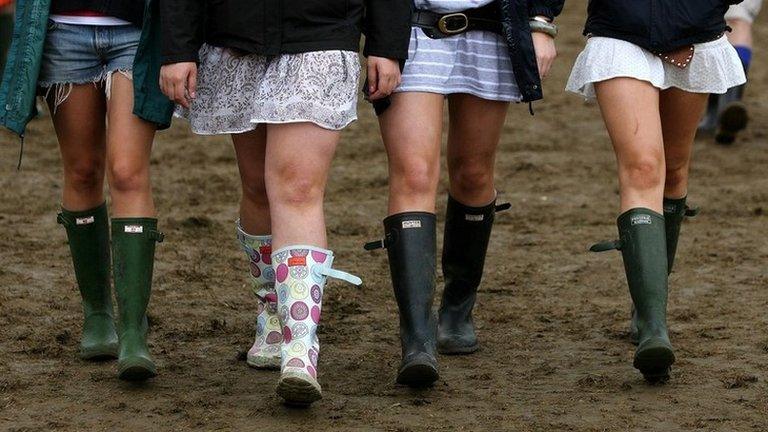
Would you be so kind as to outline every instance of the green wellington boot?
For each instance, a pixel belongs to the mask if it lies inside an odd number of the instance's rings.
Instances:
[[[641,371],[647,381],[652,382],[666,381],[669,377],[670,368],[676,359],[668,335],[666,317],[668,285],[666,237],[664,216],[645,208],[636,208],[623,213],[617,220],[620,238],[620,248],[623,257],[630,293],[637,312],[637,323],[639,342],[634,359],[634,366]]]
[[[666,233],[667,259],[668,267],[668,274],[671,274],[675,259],[682,222],[687,217],[695,217],[698,213],[698,209],[694,208],[689,208],[686,204],[687,197],[677,199],[665,198],[663,204]],[[630,326],[630,339],[633,344],[637,345],[639,341],[639,337],[637,327],[637,315],[633,306],[632,310]]]
[[[469,354],[478,350],[478,342],[472,318],[472,313],[483,272],[485,259],[496,212],[509,208],[509,203],[496,207],[496,200],[483,207],[471,207],[463,205],[449,195],[446,213],[442,259],[442,266],[445,285],[438,315],[437,346],[439,352],[443,354]]]
[[[74,212],[62,209],[58,216],[58,223],[62,224],[66,230],[76,278],[82,300],[84,318],[80,348],[80,357],[87,360],[100,360],[117,358],[118,350],[118,339],[114,323],[112,297],[109,276],[110,262],[109,239],[109,224],[106,204],[90,210]]]
[[[120,344],[118,366],[120,379],[132,381],[141,381],[157,375],[156,367],[149,353],[146,340],[148,328],[146,312],[150,296],[154,261],[155,243],[163,241],[163,234],[157,231],[157,218],[114,218],[112,222],[112,235],[114,278],[115,289],[118,303],[118,323]]]

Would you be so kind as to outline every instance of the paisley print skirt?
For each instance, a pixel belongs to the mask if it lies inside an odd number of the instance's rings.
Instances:
[[[360,68],[358,54],[350,51],[321,51],[274,56],[240,55],[226,48],[205,45],[201,48],[196,97],[188,110],[177,106],[176,115],[189,120],[194,133],[204,135],[240,133],[252,130],[262,123],[272,124],[304,122],[310,122],[327,129],[340,130],[357,119],[357,103]]]

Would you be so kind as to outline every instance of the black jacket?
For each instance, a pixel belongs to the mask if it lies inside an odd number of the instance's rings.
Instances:
[[[589,35],[609,37],[627,41],[656,53],[670,52],[688,45],[710,41],[727,30],[724,15],[730,5],[739,3],[743,0],[589,0],[588,17],[584,33]]]
[[[248,53],[271,55],[327,50],[359,50],[361,31],[365,30],[366,38],[365,54],[396,59],[407,59],[410,30],[410,0],[160,0],[163,35],[163,64],[187,61],[198,61],[198,51],[203,42],[218,46],[232,48]]]
[[[565,0],[499,0],[501,12],[504,35],[507,43],[515,77],[524,102],[530,102],[544,98],[543,94],[533,42],[529,24],[530,17],[543,16],[553,19],[561,13]]]
[[[106,15],[128,21],[140,27],[143,25],[143,15],[145,6],[145,2],[141,0],[52,0],[50,8],[50,14],[56,14],[87,10],[102,13]]]

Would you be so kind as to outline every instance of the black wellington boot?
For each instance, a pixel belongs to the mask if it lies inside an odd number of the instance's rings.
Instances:
[[[730,89],[724,94],[718,97],[717,131],[715,135],[715,140],[718,144],[729,145],[735,142],[737,134],[746,128],[749,120],[746,105],[741,101],[745,90],[745,85],[741,85]]]
[[[442,259],[442,266],[445,284],[442,300],[438,315],[437,346],[441,354],[468,354],[477,351],[478,343],[472,317],[472,313],[483,272],[486,254],[497,208],[495,200],[485,207],[471,207],[463,205],[449,195],[446,213]]]
[[[150,296],[154,261],[155,243],[163,241],[163,234],[157,231],[157,220],[152,218],[114,218],[112,222],[112,237],[115,289],[118,302],[120,350],[119,348],[118,373],[120,379],[132,381],[146,380],[157,374],[156,366],[150,355],[147,344],[148,323],[146,313]]]
[[[75,212],[62,209],[58,216],[58,222],[64,226],[66,230],[77,283],[81,295],[84,318],[80,348],[80,357],[87,360],[100,360],[117,358],[118,340],[114,322],[110,275],[109,224],[107,206],[103,204],[93,209]]]
[[[397,383],[414,387],[426,387],[431,385],[439,378],[435,350],[435,322],[432,310],[433,297],[436,281],[436,217],[433,213],[419,212],[408,212],[389,216],[384,220],[385,236],[383,245],[387,248],[392,282],[400,316],[400,333],[402,348],[402,362],[398,372]]]
[[[675,360],[672,346],[669,340],[666,319],[668,284],[665,220],[663,216],[649,209],[643,208],[634,208],[619,216],[617,223],[620,237],[620,249],[622,253],[630,292],[637,314],[637,323],[639,342],[634,359],[634,366],[641,371],[647,381],[652,382],[667,381],[670,369]]]
[[[671,274],[675,260],[679,237],[683,220],[687,217],[693,217],[698,213],[698,209],[688,208],[686,204],[687,197],[676,199],[664,198],[663,206],[664,212],[666,240],[668,274]],[[637,315],[635,309],[632,307],[632,316],[630,326],[630,338],[632,343],[637,345],[639,341],[639,337],[637,327]]]

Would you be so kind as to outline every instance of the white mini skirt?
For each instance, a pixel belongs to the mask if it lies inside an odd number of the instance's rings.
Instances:
[[[649,82],[655,87],[662,90],[674,87],[692,93],[708,93],[723,94],[730,88],[746,83],[746,76],[737,53],[725,36],[714,41],[695,45],[694,57],[686,69],[682,69],[665,62],[658,56],[632,43],[617,39],[604,37],[592,37],[588,39],[585,49],[577,58],[565,90],[584,96],[590,99],[595,98],[594,83],[620,77],[627,77]]]

